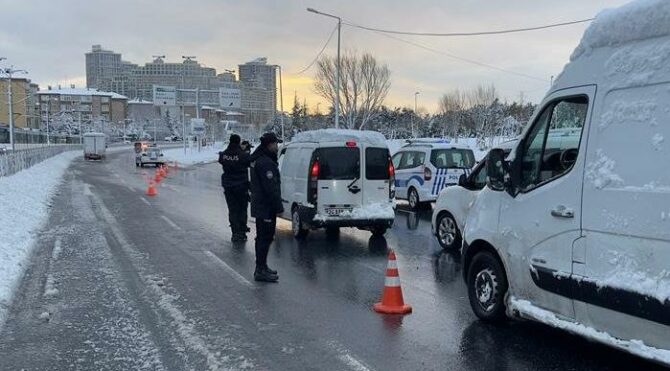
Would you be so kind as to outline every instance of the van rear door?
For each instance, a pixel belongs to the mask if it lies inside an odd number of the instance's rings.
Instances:
[[[363,201],[363,196],[361,180],[361,149],[356,146],[323,147],[314,151],[314,162],[318,163],[318,197],[317,201],[319,214],[329,217],[336,217],[345,212],[351,211],[355,207],[360,206]]]
[[[388,148],[367,147],[364,152],[365,154],[364,178],[362,179],[363,199],[363,203],[367,205],[375,203],[381,203],[386,204],[390,199],[390,154]]]

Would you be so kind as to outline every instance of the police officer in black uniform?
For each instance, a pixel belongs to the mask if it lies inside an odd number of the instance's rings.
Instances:
[[[256,218],[256,238],[255,242],[256,260],[256,268],[253,276],[256,281],[277,282],[278,278],[277,272],[269,268],[267,264],[267,257],[270,245],[274,238],[276,226],[276,217],[283,212],[280,176],[278,166],[278,143],[282,142],[274,133],[268,132],[261,137],[261,144],[252,155],[251,174],[251,209],[252,217]]]
[[[249,198],[249,173],[248,169],[251,161],[251,157],[248,152],[243,151],[240,145],[241,137],[233,133],[230,137],[228,146],[223,152],[219,152],[219,158],[218,162],[222,165],[223,173],[221,177],[221,181],[228,208],[230,225],[232,232],[232,242],[243,242],[247,240],[246,234],[249,230],[247,226],[247,214]]]

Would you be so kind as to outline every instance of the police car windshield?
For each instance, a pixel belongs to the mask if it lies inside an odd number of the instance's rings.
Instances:
[[[334,147],[332,148],[321,148],[317,150],[320,169],[319,175],[319,179],[324,180],[350,180],[360,177],[360,150],[356,147]]]
[[[437,168],[472,168],[475,164],[475,160],[473,152],[468,149],[434,149],[431,154],[431,163]]]

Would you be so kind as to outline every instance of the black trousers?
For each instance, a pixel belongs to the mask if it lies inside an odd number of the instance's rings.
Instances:
[[[234,188],[224,188],[224,193],[228,208],[230,225],[233,235],[242,234],[246,234],[247,230],[248,208],[249,197],[247,187],[236,187]]]
[[[274,238],[276,227],[276,216],[274,216],[270,219],[256,218],[256,238],[255,242],[256,262],[256,267],[259,268],[267,267],[267,258],[270,245]]]

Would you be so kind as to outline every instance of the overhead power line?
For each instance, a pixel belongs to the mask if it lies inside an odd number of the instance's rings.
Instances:
[[[296,75],[302,74],[308,70],[315,64],[318,59],[323,53],[330,42],[334,34],[337,29],[336,25],[331,32],[328,38],[323,46],[319,52],[309,65],[308,65],[304,68],[298,72],[294,73]]]
[[[432,48],[416,42],[404,39],[377,31],[374,31],[385,37],[393,39],[434,53],[446,56],[453,59],[472,64],[506,73],[530,79],[547,83],[549,80],[535,76],[529,75],[499,67],[489,64],[466,58],[462,57],[446,52]]]
[[[540,30],[565,26],[589,22],[593,20],[594,18],[585,19],[551,24],[532,27],[514,29],[489,31],[467,32],[438,33],[434,32],[416,32],[393,30],[383,29],[365,26],[345,21],[343,21],[343,24],[356,28],[388,34],[394,34],[418,36],[445,37],[460,37],[479,36],[505,34],[516,33]]]

